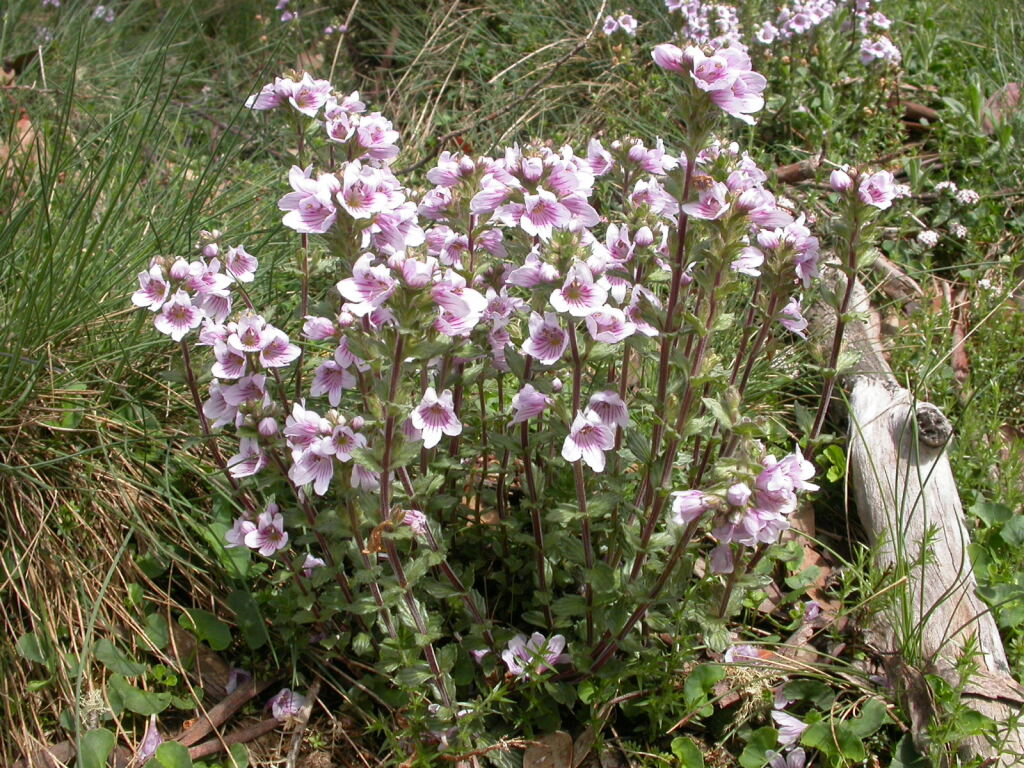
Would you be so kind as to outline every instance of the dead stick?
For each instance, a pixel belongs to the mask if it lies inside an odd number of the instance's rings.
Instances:
[[[286,764],[286,768],[295,768],[302,743],[304,733],[308,723],[314,704],[316,703],[321,683],[318,676],[309,687],[306,701],[295,718],[296,723]]]
[[[201,739],[221,726],[238,710],[246,703],[264,690],[271,684],[273,680],[253,681],[243,684],[203,715],[189,728],[176,737],[176,741],[188,747],[198,743]]]
[[[281,723],[275,718],[270,718],[245,727],[226,735],[223,739],[211,739],[189,749],[189,755],[192,760],[204,758],[225,750],[235,744],[249,742],[277,728]]]

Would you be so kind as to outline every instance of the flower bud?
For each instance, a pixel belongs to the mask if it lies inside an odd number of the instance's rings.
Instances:
[[[177,259],[170,268],[170,276],[172,280],[179,281],[185,280],[189,275],[189,264],[182,259]]]
[[[830,185],[833,190],[841,193],[849,191],[853,185],[852,179],[843,169],[836,169],[831,172],[830,179]]]
[[[552,391],[555,393],[560,393],[563,388],[563,383],[559,378],[555,378],[551,383]]]
[[[654,237],[653,233],[649,227],[643,225],[635,234],[633,240],[636,247],[641,248],[649,247],[654,241]]]
[[[265,417],[259,421],[258,428],[259,434],[264,437],[272,437],[278,433],[278,425],[275,419],[271,417]]]
[[[731,506],[738,507],[746,506],[750,499],[752,493],[749,487],[744,483],[736,483],[729,488],[726,495],[726,499]]]
[[[688,490],[673,493],[672,513],[675,522],[680,525],[688,524],[699,518],[710,506],[704,492],[697,490]]]

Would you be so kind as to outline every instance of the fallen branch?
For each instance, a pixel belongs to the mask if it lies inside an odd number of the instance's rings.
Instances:
[[[252,681],[242,684],[219,703],[202,714],[193,725],[173,739],[185,746],[191,746],[197,743],[204,737],[227,722],[229,718],[250,700],[267,688],[272,681]]]
[[[860,354],[860,360],[842,379],[849,392],[849,477],[860,519],[875,550],[877,567],[907,582],[887,609],[878,614],[868,635],[887,662],[887,670],[911,715],[913,738],[922,751],[928,750],[927,727],[938,716],[924,674],[939,674],[959,688],[964,655],[970,653],[966,667],[975,669],[963,690],[962,700],[1000,725],[995,740],[973,737],[959,746],[960,757],[989,759],[1003,766],[1024,765],[1024,731],[1017,723],[1024,700],[1024,689],[1012,678],[995,620],[976,594],[977,584],[967,550],[969,539],[960,498],[945,449],[952,435],[952,426],[936,406],[916,400],[914,394],[900,385],[882,354],[880,342],[866,322],[851,322],[847,327],[843,346]],[[816,337],[830,338],[835,322],[835,311],[818,309],[812,319]],[[867,313],[870,308],[866,291],[855,282],[853,296],[853,311]],[[845,289],[842,276],[832,275],[835,288]]]
[[[275,718],[268,718],[225,735],[223,739],[211,739],[189,749],[189,755],[192,760],[204,758],[222,751],[226,751],[230,746],[251,741],[279,727],[281,723]]]

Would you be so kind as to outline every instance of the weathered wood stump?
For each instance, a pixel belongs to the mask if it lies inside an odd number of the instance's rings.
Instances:
[[[990,611],[976,595],[977,584],[967,550],[969,540],[961,503],[946,450],[954,430],[937,406],[920,401],[897,381],[882,353],[880,341],[870,322],[853,322],[845,328],[844,347],[859,353],[859,362],[842,378],[849,395],[849,481],[861,522],[875,551],[878,568],[893,575],[893,598],[869,630],[869,638],[887,661],[887,674],[905,701],[912,718],[913,736],[920,749],[928,748],[926,728],[936,714],[923,674],[939,674],[957,686],[957,661],[970,652],[975,671],[966,683],[963,698],[969,706],[1001,724],[997,742],[978,737],[960,745],[961,757],[991,758],[1001,766],[1024,765],[1024,732],[1015,721],[1024,712],[1024,690],[1011,676],[998,630]],[[835,330],[835,311],[817,310],[813,321],[817,338],[829,344]],[[866,314],[870,309],[867,293],[858,282],[854,295],[854,310]],[[842,276],[835,281],[845,287]]]

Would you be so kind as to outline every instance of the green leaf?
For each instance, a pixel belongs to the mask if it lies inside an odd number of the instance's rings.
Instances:
[[[357,448],[352,453],[353,460],[358,464],[375,473],[381,472],[382,468],[380,462],[371,449],[367,448]]]
[[[193,631],[198,639],[206,642],[213,651],[220,651],[226,649],[231,644],[231,635],[229,627],[212,613],[199,609],[190,609],[187,613],[183,613],[179,618],[179,624],[186,630]]]
[[[169,630],[168,623],[164,615],[154,612],[146,616],[144,629],[145,633],[149,639],[158,650],[164,649],[169,644]]]
[[[155,762],[162,768],[192,768],[193,764],[189,754],[188,748],[177,742],[169,742],[163,743],[158,747],[154,756]]]
[[[551,605],[552,611],[557,618],[569,618],[575,616],[582,616],[586,611],[586,603],[583,597],[579,595],[566,595],[553,601]]]
[[[628,448],[641,463],[646,464],[650,462],[650,440],[642,431],[635,429],[627,429],[625,432],[625,441]]]
[[[788,683],[784,689],[784,695],[788,698],[794,700],[807,700],[814,704],[816,708],[823,710],[830,709],[836,695],[829,686],[817,680],[798,680]]]
[[[16,642],[16,650],[24,659],[42,664],[46,664],[46,657],[38,637],[35,633],[30,632],[20,636]]]
[[[896,746],[890,764],[890,768],[928,768],[932,764],[928,760],[917,751],[914,745],[910,734],[905,734],[900,740]]]
[[[160,713],[169,706],[172,695],[168,692],[154,692],[141,690],[128,683],[121,674],[112,674],[108,681],[108,694],[111,706],[116,712],[126,710],[142,715],[147,716]]]
[[[999,536],[1010,545],[1014,547],[1019,547],[1024,544],[1024,517],[1016,516],[1007,521],[1003,526]]]
[[[869,699],[862,708],[860,716],[850,721],[847,726],[857,737],[863,739],[869,737],[884,724],[890,721],[886,706],[880,699]]]
[[[739,758],[739,764],[745,768],[761,768],[769,761],[765,753],[775,747],[777,743],[778,734],[775,728],[767,726],[757,730],[752,734]]]
[[[680,768],[704,768],[704,760],[701,751],[697,746],[690,738],[678,737],[671,742],[671,750],[673,754],[679,761]]]
[[[707,717],[713,713],[713,707],[709,701],[708,695],[716,684],[725,677],[725,670],[722,666],[715,664],[701,664],[694,668],[685,681],[683,690],[685,702],[689,708],[695,709],[700,716]]]
[[[521,381],[525,381],[525,358],[513,347],[506,347],[505,352],[505,359],[511,372]]]
[[[249,754],[245,745],[240,743],[235,743],[229,749],[229,753],[235,764],[235,768],[246,768],[249,764]]]
[[[263,618],[258,605],[252,595],[247,590],[236,590],[227,597],[228,606],[235,612],[235,619],[246,643],[251,650],[256,650],[267,644],[270,638]]]
[[[846,458],[845,453],[841,446],[833,444],[826,447],[822,454],[825,463],[827,467],[826,474],[826,478],[831,482],[836,482],[844,477],[846,473]]]
[[[958,711],[956,719],[956,731],[963,738],[988,733],[994,732],[995,728],[995,722],[987,716],[977,711],[967,707],[963,707]]]
[[[723,404],[714,398],[702,398],[702,401],[709,412],[713,414],[716,420],[724,431],[730,431],[733,426],[733,420]]]
[[[867,755],[863,742],[846,723],[835,724],[835,735],[836,741],[843,756],[849,760],[855,762],[860,762],[866,759]]]
[[[111,731],[102,728],[89,731],[82,736],[80,744],[80,752],[78,760],[78,768],[106,768],[107,762],[115,747],[115,736]]]
[[[826,755],[835,756],[838,754],[837,747],[833,739],[829,723],[823,722],[819,722],[810,725],[804,732],[800,740],[800,744],[817,749]]]
[[[1005,522],[1013,517],[1013,511],[1008,507],[1002,504],[989,502],[979,498],[972,506],[969,510],[971,514],[979,518],[989,527]]]
[[[129,658],[109,640],[102,637],[95,645],[93,653],[96,659],[112,672],[131,677],[137,676],[145,673],[147,666]]]
[[[823,721],[809,726],[801,738],[801,744],[818,749],[828,755],[844,757],[848,760],[856,762],[863,761],[866,757],[866,752],[862,741],[846,723],[842,723]]]

